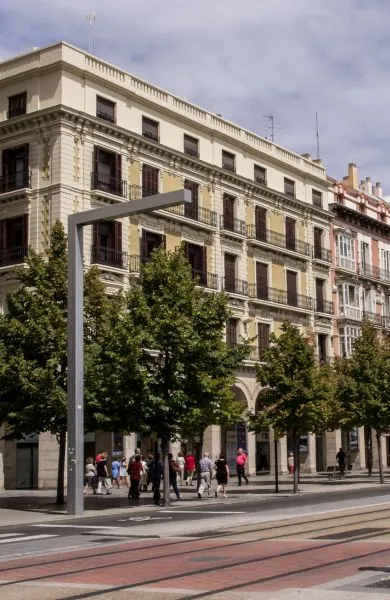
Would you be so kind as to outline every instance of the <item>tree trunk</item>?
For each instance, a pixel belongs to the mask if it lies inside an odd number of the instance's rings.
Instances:
[[[376,432],[377,447],[378,453],[378,461],[379,467],[380,483],[384,485],[384,478],[383,465],[382,458],[381,445],[382,447],[381,440],[382,442],[381,433],[377,431]]]
[[[204,435],[204,431],[202,431],[202,432],[199,436],[199,442],[197,443],[196,450],[196,461],[197,483],[197,490],[199,489],[200,483],[200,468],[199,464],[202,457],[203,451]]]
[[[372,431],[371,427],[367,428],[364,429],[367,433],[367,461],[368,477],[372,476],[373,460],[373,456],[372,435]]]
[[[170,488],[169,467],[169,461],[168,457],[169,447],[169,439],[163,436],[162,441],[163,468],[163,506],[170,506]]]
[[[58,469],[57,480],[57,495],[56,502],[59,506],[64,504],[64,483],[65,467],[66,445],[66,432],[61,432],[58,439],[59,445]]]
[[[294,432],[293,430],[292,435],[293,446],[294,462],[293,485],[293,492],[296,493],[298,492],[298,473],[299,451],[299,437],[297,438],[295,430]]]
[[[278,439],[274,437],[274,452],[275,472],[275,493],[279,493],[279,485],[278,468],[279,470],[278,461]]]

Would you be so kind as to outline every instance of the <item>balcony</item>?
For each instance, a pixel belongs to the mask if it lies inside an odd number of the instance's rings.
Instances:
[[[382,328],[389,329],[390,329],[390,316],[388,315],[386,315],[381,317],[381,324]]]
[[[332,254],[330,250],[320,246],[314,246],[313,251],[313,258],[314,260],[318,260],[330,263],[332,262]]]
[[[164,209],[171,213],[196,221],[199,223],[207,225],[211,227],[217,227],[218,222],[217,213],[208,209],[198,206],[191,204],[183,204]]]
[[[330,315],[334,314],[334,309],[333,302],[325,300],[321,298],[317,298],[316,300],[315,307],[317,313],[330,314]]]
[[[97,190],[124,198],[127,198],[127,181],[94,171],[91,176],[91,190]]]
[[[247,234],[250,239],[268,244],[307,256],[310,256],[311,250],[310,244],[294,239],[288,238],[284,235],[267,229],[256,230],[255,225],[249,225],[247,228]]]
[[[127,253],[106,247],[92,246],[91,251],[91,264],[95,264],[102,265],[114,268],[123,269],[127,269],[128,263],[128,258]]]
[[[14,191],[22,189],[31,189],[31,175],[29,171],[25,169],[25,171],[14,173],[9,175],[5,175],[0,178],[0,194],[8,193]]]
[[[248,295],[248,285],[247,281],[245,281],[238,279],[227,277],[222,277],[222,289],[227,292],[242,295]]]
[[[209,289],[218,290],[218,275],[214,273],[210,273],[199,270],[192,269],[192,273],[195,280],[196,279],[198,284],[201,286]]]
[[[363,311],[363,317],[371,322],[375,325],[381,327],[383,322],[383,317],[373,312]]]
[[[313,310],[313,299],[303,295],[269,287],[262,286],[258,284],[249,284],[248,288],[249,294],[251,298],[263,301],[270,302],[302,309],[307,310]]]
[[[159,193],[158,188],[159,187],[152,184],[148,185],[149,184],[144,184],[141,189],[142,191],[142,197],[146,197],[158,194]]]
[[[340,306],[339,309],[339,318],[342,319],[350,319],[358,321],[360,321],[362,317],[362,312],[359,306]]]
[[[356,260],[338,255],[336,257],[336,267],[350,271],[355,272],[356,272]]]
[[[26,259],[28,254],[28,246],[23,246],[21,247],[16,247],[0,249],[0,267],[10,266],[23,263]]]
[[[358,266],[358,274],[362,277],[367,277],[367,278],[385,282],[390,282],[390,271],[386,269],[382,269],[382,268],[365,263],[360,263]]]
[[[228,231],[242,236],[246,236],[247,230],[247,226],[244,220],[233,218],[229,216],[224,215],[220,217],[220,226],[221,230]]]

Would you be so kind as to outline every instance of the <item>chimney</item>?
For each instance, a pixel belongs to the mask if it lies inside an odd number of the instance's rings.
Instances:
[[[382,198],[383,198],[383,190],[381,184],[381,182],[376,182],[375,187],[375,193],[377,197]]]
[[[349,163],[348,168],[348,183],[350,187],[357,190],[359,189],[357,167],[355,163]]]
[[[370,177],[366,177],[365,184],[365,189],[366,193],[371,194],[373,193],[373,186]]]

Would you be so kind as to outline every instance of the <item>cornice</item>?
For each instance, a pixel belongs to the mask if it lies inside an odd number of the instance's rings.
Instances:
[[[379,233],[388,238],[390,234],[390,225],[388,224],[373,218],[366,214],[357,211],[339,202],[331,203],[329,207],[332,212],[340,217],[347,218],[349,223],[354,224],[358,224],[376,233]]]

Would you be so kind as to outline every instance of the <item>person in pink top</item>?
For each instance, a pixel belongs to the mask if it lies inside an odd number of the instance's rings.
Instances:
[[[188,453],[186,456],[185,461],[185,469],[187,478],[186,481],[186,486],[194,484],[192,482],[195,471],[196,463],[195,464],[195,459],[192,453]]]
[[[245,467],[247,459],[247,455],[243,449],[241,448],[240,447],[237,451],[236,456],[236,468],[238,480],[238,485],[241,486],[242,482],[242,478],[244,478],[246,482],[247,485],[248,483],[248,479],[245,473]]]

